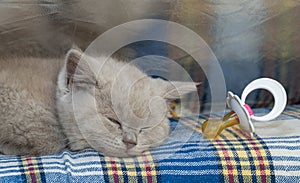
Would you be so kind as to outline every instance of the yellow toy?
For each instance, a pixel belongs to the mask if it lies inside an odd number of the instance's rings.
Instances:
[[[179,117],[177,113],[175,111],[176,106],[176,102],[172,101],[169,106],[170,107],[169,110],[169,114],[173,117],[171,118],[178,119],[179,119]]]

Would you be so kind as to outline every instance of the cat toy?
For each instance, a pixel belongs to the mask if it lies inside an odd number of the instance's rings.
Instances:
[[[283,111],[286,105],[287,101],[287,95],[285,90],[281,84],[275,80],[268,78],[261,78],[256,80],[255,80],[248,84],[244,90],[242,94],[241,99],[233,93],[229,91],[227,98],[227,105],[232,110],[223,117],[224,118],[218,119],[210,119],[205,121],[202,125],[202,130],[204,137],[209,139],[213,139],[220,135],[223,130],[234,125],[239,125],[242,130],[246,132],[252,137],[255,130],[253,125],[252,120],[257,121],[268,121],[273,119],[279,116]],[[267,114],[263,116],[255,116],[250,106],[245,103],[246,98],[252,91],[257,89],[264,89],[268,91],[273,95],[274,99],[274,106],[271,111]]]

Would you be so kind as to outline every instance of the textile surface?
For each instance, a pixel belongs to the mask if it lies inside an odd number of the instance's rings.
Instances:
[[[284,113],[277,119],[266,124],[260,122],[254,123],[258,133],[251,138],[237,126],[227,129],[217,138],[213,140],[208,140],[203,138],[201,132],[201,125],[203,121],[207,116],[203,115],[196,121],[192,118],[185,118],[179,121],[172,120],[171,125],[173,130],[168,140],[161,146],[143,154],[142,156],[131,158],[117,158],[104,156],[91,149],[84,150],[80,152],[72,152],[65,150],[59,154],[39,157],[9,156],[0,155],[0,182],[119,182],[300,182],[300,134],[296,134],[300,129],[300,106],[288,106]],[[255,110],[256,113],[264,113],[269,111],[269,109],[263,108]],[[281,130],[275,129],[279,127],[269,124],[278,124],[284,124]],[[269,133],[274,132],[275,136]]]

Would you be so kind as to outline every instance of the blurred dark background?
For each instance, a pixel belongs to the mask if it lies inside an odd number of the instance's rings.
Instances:
[[[74,44],[84,50],[92,41],[102,33],[111,28],[131,20],[150,18],[160,19],[173,21],[185,26],[197,33],[208,43],[221,64],[228,90],[240,95],[244,87],[253,80],[260,77],[271,77],[281,82],[287,91],[290,104],[298,104],[300,100],[299,84],[300,76],[300,35],[300,0],[186,0],[182,1],[176,0],[153,0],[149,1],[119,0],[102,1],[94,0],[1,0],[0,5],[0,57],[23,56],[54,57],[61,57]],[[114,56],[128,60],[151,54],[165,56],[177,61],[189,72],[194,81],[202,81],[199,93],[202,109],[209,105],[210,97],[209,85],[202,70],[188,54],[173,45],[169,45],[165,43],[152,41],[145,41],[131,44],[119,50]],[[251,105],[257,107],[264,107],[273,105],[272,96],[265,91],[252,92],[247,102]]]

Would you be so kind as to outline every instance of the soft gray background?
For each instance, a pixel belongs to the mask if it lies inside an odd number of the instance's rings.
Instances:
[[[299,103],[300,94],[298,84],[299,76],[300,42],[300,5],[300,0],[210,0],[187,0],[183,1],[169,0],[112,0],[108,1],[90,0],[1,0],[0,5],[0,57],[8,57],[22,55],[50,57],[62,56],[74,43],[84,49],[98,36],[105,31],[127,21],[146,18],[156,18],[174,21],[186,26],[197,33],[210,45],[222,66],[228,90],[231,90],[240,95],[247,83],[259,77],[272,77],[282,82],[288,93],[290,103]],[[168,57],[177,61],[187,69],[195,81],[203,81],[200,95],[201,100],[203,104],[209,103],[210,98],[209,85],[205,80],[205,76],[201,70],[185,52],[173,46],[155,42],[137,43],[120,50],[115,56],[130,59],[149,54],[156,54]],[[264,101],[255,106],[271,105],[272,101],[270,96],[265,97],[265,91],[251,95],[249,101],[253,106],[256,100]]]

